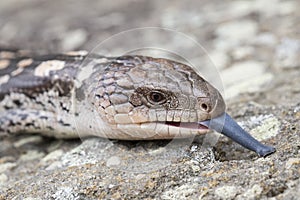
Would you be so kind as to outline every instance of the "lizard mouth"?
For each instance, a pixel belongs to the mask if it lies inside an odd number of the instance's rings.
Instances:
[[[198,122],[178,122],[166,121],[165,124],[171,126],[177,127],[180,128],[184,128],[197,130],[201,129],[199,130],[208,130],[209,128],[203,124],[202,124]]]

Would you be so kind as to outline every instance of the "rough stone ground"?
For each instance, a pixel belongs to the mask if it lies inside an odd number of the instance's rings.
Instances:
[[[4,0],[0,1],[0,44],[28,49],[40,54],[82,49],[91,50],[98,43],[113,34],[135,27],[156,26],[171,28],[189,35],[194,38],[204,46],[219,70],[224,83],[225,93],[229,113],[258,139],[277,148],[277,152],[266,158],[260,158],[224,137],[217,137],[210,134],[193,140],[135,142],[111,141],[99,138],[66,141],[36,136],[16,136],[6,138],[0,142],[0,199],[163,199],[300,199],[300,68],[300,3],[296,0],[285,1],[275,0],[237,1],[220,0],[204,1],[135,1],[131,0],[121,1],[75,1]],[[185,46],[181,41],[170,41],[170,46]],[[201,145],[206,140],[216,141],[216,145]]]

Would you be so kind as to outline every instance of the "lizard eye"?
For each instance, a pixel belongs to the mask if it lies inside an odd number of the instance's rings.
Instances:
[[[164,103],[166,100],[165,95],[162,93],[158,91],[153,91],[149,93],[148,96],[148,100],[152,103]]]

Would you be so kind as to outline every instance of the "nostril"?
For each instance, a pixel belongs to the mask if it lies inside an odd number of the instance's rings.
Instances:
[[[209,107],[206,103],[202,103],[200,106],[202,110],[207,111],[208,111]]]

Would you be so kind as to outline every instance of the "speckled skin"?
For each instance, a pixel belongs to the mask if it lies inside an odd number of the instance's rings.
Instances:
[[[3,49],[0,54],[0,133],[40,133],[44,135],[61,138],[71,138],[80,136],[95,135],[103,137],[128,140],[143,139],[167,139],[177,137],[187,137],[192,135],[206,133],[208,129],[200,126],[197,122],[206,120],[224,113],[225,109],[224,101],[218,91],[195,72],[191,67],[171,60],[139,56],[123,56],[116,58],[108,58],[96,55],[88,55],[84,52],[72,52],[67,54],[32,57],[21,52]]]

